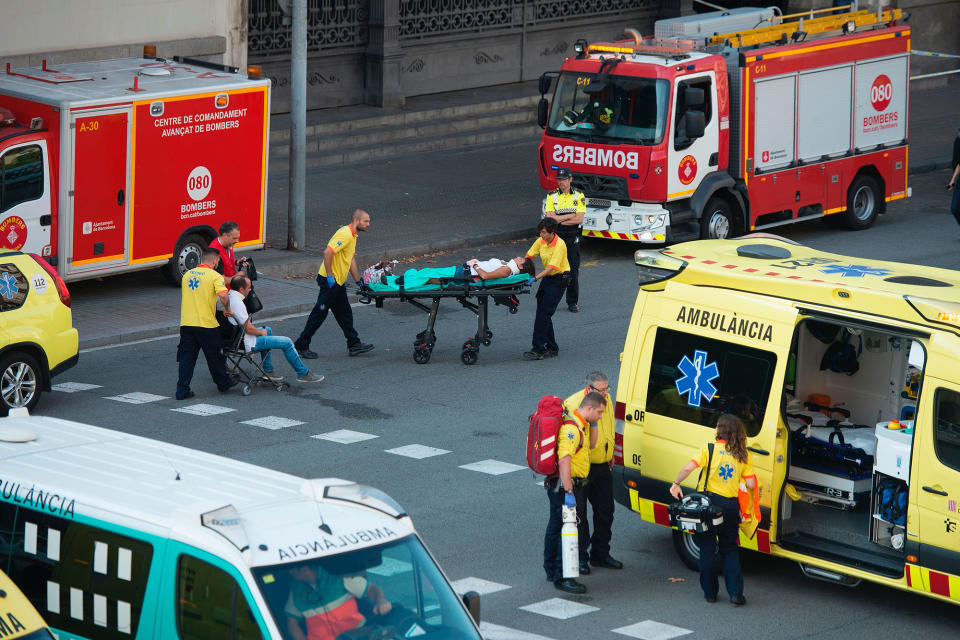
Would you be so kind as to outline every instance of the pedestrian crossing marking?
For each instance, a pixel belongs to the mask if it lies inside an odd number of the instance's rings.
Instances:
[[[511,586],[474,577],[467,577],[450,583],[456,593],[461,595],[470,591],[475,591],[481,596],[509,589]]]
[[[50,390],[68,393],[91,390],[93,389],[102,388],[102,385],[74,382],[63,382],[52,386]]]
[[[422,459],[450,453],[450,451],[419,444],[412,444],[392,449],[386,450],[387,453],[393,454],[416,459]]]
[[[481,621],[479,627],[484,640],[552,640],[551,638],[498,625],[485,621]]]
[[[104,397],[107,399],[132,404],[144,404],[169,399],[169,396],[164,396],[142,392],[129,392],[131,393],[121,394],[116,396]]]
[[[325,433],[311,436],[311,438],[346,444],[350,444],[372,439],[380,436],[346,429],[341,429]]]
[[[669,640],[693,633],[691,630],[686,629],[666,624],[651,620],[646,620],[641,622],[611,630],[612,632],[641,640]]]
[[[525,611],[557,619],[564,620],[590,613],[600,610],[596,607],[560,598],[552,598],[547,600],[520,607],[519,609]]]
[[[239,422],[242,424],[254,426],[272,430],[276,430],[305,424],[304,422],[296,420],[275,416],[267,416],[259,418]]]
[[[191,415],[202,416],[211,416],[236,411],[236,409],[227,407],[201,403],[193,405],[171,409],[172,411]]]
[[[458,466],[459,468],[493,475],[501,475],[512,472],[521,470],[527,467],[491,459],[487,459],[473,463]]]

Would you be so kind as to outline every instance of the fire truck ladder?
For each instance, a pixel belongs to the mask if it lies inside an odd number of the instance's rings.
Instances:
[[[824,9],[782,16],[780,24],[738,32],[714,35],[711,40],[711,44],[729,44],[729,46],[740,47],[773,43],[786,43],[790,41],[801,41],[811,34],[824,34],[830,32],[850,33],[864,26],[885,26],[900,19],[902,14],[901,9],[888,9],[881,12],[863,11],[850,11],[838,14],[814,18],[813,14],[836,11],[843,8],[832,7]]]

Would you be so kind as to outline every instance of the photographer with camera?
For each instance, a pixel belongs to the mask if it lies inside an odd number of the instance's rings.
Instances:
[[[757,481],[746,445],[746,433],[742,422],[734,414],[723,414],[716,423],[716,442],[702,446],[698,457],[689,461],[680,471],[675,482],[669,488],[671,495],[679,501],[684,497],[680,485],[695,468],[701,468],[702,483],[698,480],[697,489],[708,496],[711,505],[719,506],[723,513],[723,521],[717,526],[712,526],[696,536],[700,552],[699,564],[701,585],[707,602],[716,602],[719,589],[717,574],[716,550],[718,545],[726,587],[731,603],[742,606],[746,601],[743,595],[743,580],[738,551],[738,539],[741,514],[738,496],[741,480],[749,491],[753,491]]]

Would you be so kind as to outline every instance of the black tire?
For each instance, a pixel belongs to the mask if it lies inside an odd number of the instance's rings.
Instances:
[[[471,365],[475,364],[478,360],[478,352],[472,349],[462,350],[461,359],[464,365]]]
[[[866,229],[873,225],[883,200],[883,195],[876,180],[868,175],[860,175],[850,185],[847,196],[847,206],[844,216],[845,225],[849,228],[855,230]]]
[[[721,197],[713,196],[708,202],[702,213],[700,237],[704,239],[726,239],[734,237],[739,231],[729,203]]]
[[[429,362],[431,355],[431,351],[425,348],[418,347],[414,349],[413,357],[414,361],[418,364],[425,364]]]
[[[186,234],[179,239],[169,263],[163,269],[164,275],[173,286],[180,286],[183,274],[199,265],[202,260],[202,252],[209,244],[200,234]]]
[[[38,403],[42,390],[44,375],[36,360],[28,354],[15,352],[6,354],[0,361],[0,416],[7,416],[10,408],[26,407],[31,413]]]
[[[682,561],[689,569],[699,572],[699,560],[700,556],[699,547],[693,535],[688,533],[683,532],[676,530],[672,530],[673,541],[676,552]]]

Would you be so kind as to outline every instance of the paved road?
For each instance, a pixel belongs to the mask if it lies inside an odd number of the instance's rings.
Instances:
[[[483,590],[483,615],[490,637],[522,640],[580,638],[795,638],[956,637],[960,629],[956,607],[873,585],[850,589],[804,579],[793,563],[744,553],[748,607],[703,604],[695,574],[686,570],[674,554],[669,533],[618,507],[612,553],[627,565],[621,572],[601,571],[583,579],[591,591],[585,596],[565,596],[544,581],[539,559],[547,510],[544,492],[523,464],[525,420],[541,394],[573,392],[589,369],[605,369],[614,380],[635,290],[631,245],[595,242],[585,247],[583,313],[557,312],[561,357],[541,362],[523,362],[518,356],[529,346],[534,300],[525,296],[517,316],[497,307],[491,314],[493,344],[481,351],[479,365],[465,368],[459,361],[459,346],[476,328],[472,314],[445,304],[437,323],[439,341],[429,364],[420,367],[411,361],[412,337],[423,327],[424,315],[409,305],[361,306],[354,309],[361,337],[378,345],[369,355],[349,359],[335,324],[323,327],[312,347],[322,355],[315,368],[328,379],[317,387],[296,387],[284,393],[258,388],[251,397],[218,394],[201,364],[194,387],[198,397],[186,403],[175,402],[175,338],[84,352],[78,366],[56,381],[101,385],[95,389],[73,393],[53,392],[44,398],[39,413],[80,420],[206,450],[304,476],[342,476],[384,488],[401,502],[447,573],[459,587]],[[814,247],[871,259],[888,258],[956,268],[960,230],[946,211],[945,171],[915,178],[913,200],[897,204],[868,232],[831,231],[816,221],[782,229],[781,234]],[[517,243],[467,251],[434,259],[450,265],[473,253],[480,257],[515,255],[523,246]],[[302,327],[302,316],[271,323],[278,334],[294,335]],[[135,392],[153,393],[164,398],[141,404],[122,403],[114,397]],[[296,422],[283,428],[270,429],[243,423],[268,416]],[[209,404],[229,410],[216,415],[193,416],[175,410]],[[404,457],[395,450],[412,445],[420,457]],[[277,368],[290,375],[285,362]]]

